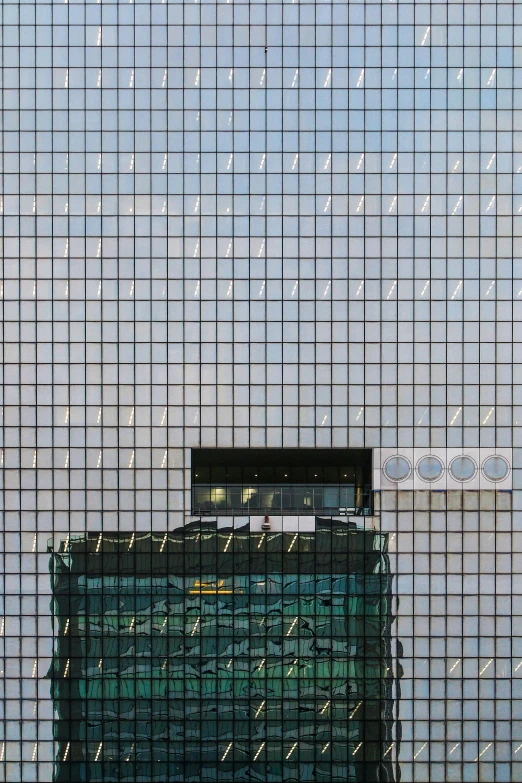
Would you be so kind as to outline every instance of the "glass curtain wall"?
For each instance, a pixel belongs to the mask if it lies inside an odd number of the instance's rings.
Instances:
[[[163,783],[166,765],[151,752],[179,741],[161,722],[151,727],[146,698],[122,695],[116,671],[139,652],[124,654],[113,616],[122,618],[121,638],[150,639],[162,629],[130,622],[163,602],[150,557],[145,595],[130,568],[124,593],[110,571],[86,576],[73,547],[94,547],[86,565],[119,540],[131,553],[143,536],[156,542],[193,519],[191,453],[198,448],[386,450],[391,458],[410,453],[411,461],[387,463],[397,482],[382,494],[378,521],[367,515],[357,521],[386,535],[398,604],[392,629],[403,648],[391,646],[395,684],[401,667],[401,744],[382,746],[380,773],[400,762],[402,783],[510,783],[522,780],[522,17],[521,0],[294,0],[3,0],[0,4],[0,559],[0,783],[47,783],[76,763],[74,774],[110,775],[117,764],[134,783],[132,742]],[[445,478],[458,472],[463,490],[406,490],[401,479],[417,473],[416,449],[441,459]],[[294,733],[269,762],[307,777],[307,740]],[[479,450],[495,460],[508,450],[512,493],[478,488],[488,469]],[[345,775],[357,775],[359,752],[339,761],[333,737],[309,740],[321,757],[313,764],[341,764]],[[241,712],[230,735],[214,741],[216,765],[240,765]],[[298,622],[286,641],[298,636],[315,667],[320,659]],[[190,577],[216,586],[231,579],[210,568]],[[293,659],[279,658],[278,682],[294,682]],[[306,505],[289,523],[312,527],[317,509]],[[147,687],[157,679],[166,657],[145,667]],[[47,541],[55,547],[54,599],[49,578]],[[226,595],[200,594],[182,601],[221,601]],[[129,680],[140,682],[142,662],[130,664]],[[275,747],[267,735],[256,764]],[[173,587],[167,625],[178,611]],[[194,644],[193,624],[178,637]],[[186,577],[166,568],[160,579]],[[477,469],[477,490],[464,481]],[[110,760],[119,742],[127,755]],[[107,678],[106,698],[94,682]],[[55,701],[44,676],[51,670]],[[72,582],[70,601],[60,579]],[[341,726],[350,733],[357,713]],[[487,463],[497,476],[503,462]]]

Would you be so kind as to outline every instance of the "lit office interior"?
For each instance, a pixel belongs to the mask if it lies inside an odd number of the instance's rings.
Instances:
[[[199,449],[192,451],[192,509],[194,514],[201,515],[298,514],[333,513],[370,514],[372,507],[371,480],[371,450],[287,449]]]

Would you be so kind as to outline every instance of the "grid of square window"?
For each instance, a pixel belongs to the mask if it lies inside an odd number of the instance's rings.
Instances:
[[[522,341],[522,130],[522,9],[516,2],[407,2],[403,0],[216,0],[33,0],[1,3],[0,222],[0,326],[2,339],[0,448],[2,577],[0,620],[0,781],[49,783],[78,774],[134,783],[138,749],[150,779],[187,774],[191,744],[207,736],[214,749],[193,780],[226,780],[231,770],[264,781],[323,779],[430,781],[512,781],[522,777],[521,511]],[[268,738],[247,742],[241,710],[254,711],[254,695],[240,696],[227,733],[207,726],[197,699],[194,738],[175,739],[180,703],[188,694],[158,696],[158,711],[170,729],[151,729],[147,698],[132,690],[126,717],[112,696],[93,697],[106,677],[110,694],[116,670],[96,672],[89,644],[113,661],[130,611],[148,615],[136,636],[153,648],[157,603],[167,617],[184,616],[172,581],[163,599],[161,580],[186,579],[184,572],[154,571],[154,546],[174,547],[175,530],[215,524],[216,553],[245,525],[245,547],[256,546],[267,515],[270,535],[283,552],[297,534],[300,555],[322,518],[351,527],[386,551],[386,596],[379,605],[382,643],[374,741],[350,723],[351,696],[338,706],[339,756],[323,757],[322,734]],[[357,454],[396,451],[508,454],[511,489],[374,489],[371,477],[381,464],[357,465]],[[216,454],[231,450],[347,453],[347,473],[300,473],[300,464],[254,463],[268,472],[257,477],[246,463],[221,474]],[[143,545],[148,583],[143,593],[130,573],[123,607],[110,608],[120,588],[109,574],[86,574],[110,547],[132,548]],[[109,620],[94,642],[79,620],[98,612],[123,624],[109,645]],[[278,688],[271,721],[284,721],[286,657],[273,662]],[[290,710],[311,708],[314,733],[319,723],[317,698],[298,690]],[[195,478],[195,450],[215,452],[208,473]],[[355,615],[376,599],[367,583],[357,600],[346,604]],[[85,552],[74,589],[66,571],[75,566],[75,547]],[[214,596],[200,597],[202,615],[212,628]],[[252,598],[249,568],[238,564],[236,578]],[[208,567],[196,577],[217,586],[223,577]],[[151,658],[149,680],[163,681],[159,659]],[[306,680],[303,661],[287,682]],[[361,763],[349,756],[359,736]],[[134,652],[132,689],[141,675]],[[286,599],[282,580],[275,602]],[[245,615],[257,617],[254,600]]]

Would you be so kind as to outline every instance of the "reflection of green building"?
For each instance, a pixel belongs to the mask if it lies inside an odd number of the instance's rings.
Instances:
[[[253,533],[247,528],[218,530],[212,522],[188,526],[167,535],[105,534],[66,540],[52,560],[57,635],[51,683],[57,714],[55,733],[57,744],[55,781],[177,781],[184,783],[207,781],[391,781],[396,779],[392,733],[393,714],[390,648],[390,584],[386,535],[338,522],[318,519],[315,533]]]

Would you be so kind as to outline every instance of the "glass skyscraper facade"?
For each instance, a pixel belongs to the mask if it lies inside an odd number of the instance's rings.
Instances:
[[[0,781],[204,782],[377,781],[514,781],[522,779],[522,377],[519,359],[522,336],[522,113],[522,6],[514,2],[297,1],[4,2],[1,13],[1,171],[0,175],[2,378],[0,445],[2,578],[0,621]]]

